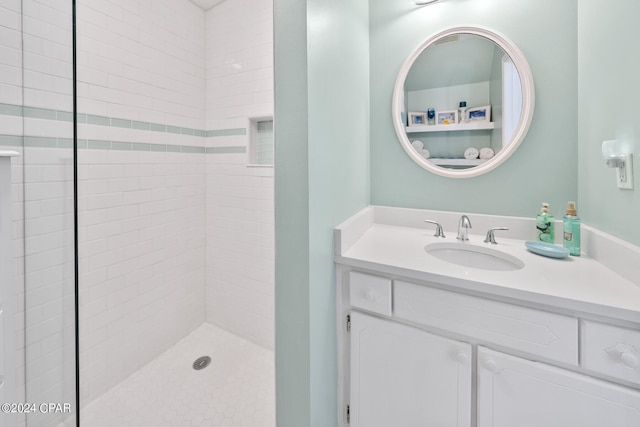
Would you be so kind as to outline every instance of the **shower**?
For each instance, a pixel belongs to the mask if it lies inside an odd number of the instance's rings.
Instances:
[[[0,313],[11,313],[11,322],[4,322],[4,345],[12,395],[19,402],[60,403],[60,411],[23,409],[7,415],[8,425],[35,427],[175,425],[187,421],[205,425],[275,425],[274,352],[273,25],[271,0],[228,0],[224,1],[152,0],[12,0],[1,5],[0,40],[4,60],[0,60],[0,152],[15,152],[17,156],[0,158],[11,169],[10,235],[0,234],[10,245],[11,281],[4,280]]]

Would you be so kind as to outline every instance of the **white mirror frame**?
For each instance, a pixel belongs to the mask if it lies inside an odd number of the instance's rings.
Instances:
[[[403,148],[412,160],[425,169],[438,175],[453,178],[470,178],[484,174],[496,168],[510,157],[523,141],[531,125],[535,104],[535,90],[532,72],[525,57],[515,44],[504,36],[486,28],[471,26],[463,26],[450,28],[435,34],[426,39],[406,60],[399,71],[394,89],[392,103],[392,118],[396,133]],[[404,84],[407,76],[413,64],[419,55],[430,46],[442,38],[460,33],[482,36],[494,42],[507,53],[513,62],[521,78],[523,103],[520,119],[511,143],[494,157],[481,165],[466,169],[459,170],[443,168],[435,165],[417,153],[411,144],[406,132],[405,125],[401,119],[401,104],[404,94]]]

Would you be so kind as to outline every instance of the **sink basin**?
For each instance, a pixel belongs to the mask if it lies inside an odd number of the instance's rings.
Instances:
[[[472,245],[460,242],[454,243],[435,243],[425,246],[425,251],[429,254],[441,260],[451,263],[467,267],[485,270],[500,271],[509,271],[518,270],[524,267],[524,263],[517,258],[508,254],[486,247]]]

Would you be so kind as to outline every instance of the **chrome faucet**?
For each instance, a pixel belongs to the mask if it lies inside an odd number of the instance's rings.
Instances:
[[[434,236],[437,237],[445,238],[446,237],[444,233],[441,225],[435,221],[434,221],[427,219],[426,218],[425,222],[433,224],[436,226],[436,230]]]
[[[495,239],[494,232],[502,230],[502,231],[510,229],[506,227],[493,227],[488,230],[486,237],[484,241],[486,243],[495,245],[497,242]]]
[[[457,239],[463,241],[468,241],[468,229],[473,227],[472,226],[470,220],[467,215],[462,215],[459,221],[458,226],[458,230]]]

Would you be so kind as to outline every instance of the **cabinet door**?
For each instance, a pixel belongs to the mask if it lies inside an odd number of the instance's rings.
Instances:
[[[351,312],[350,414],[352,427],[470,427],[471,397],[471,348],[469,344],[442,338],[412,327],[358,313]]]
[[[601,427],[605,426],[626,427],[640,427],[640,391],[618,386],[583,375],[542,364],[506,355],[480,347],[478,353],[478,427]]]

